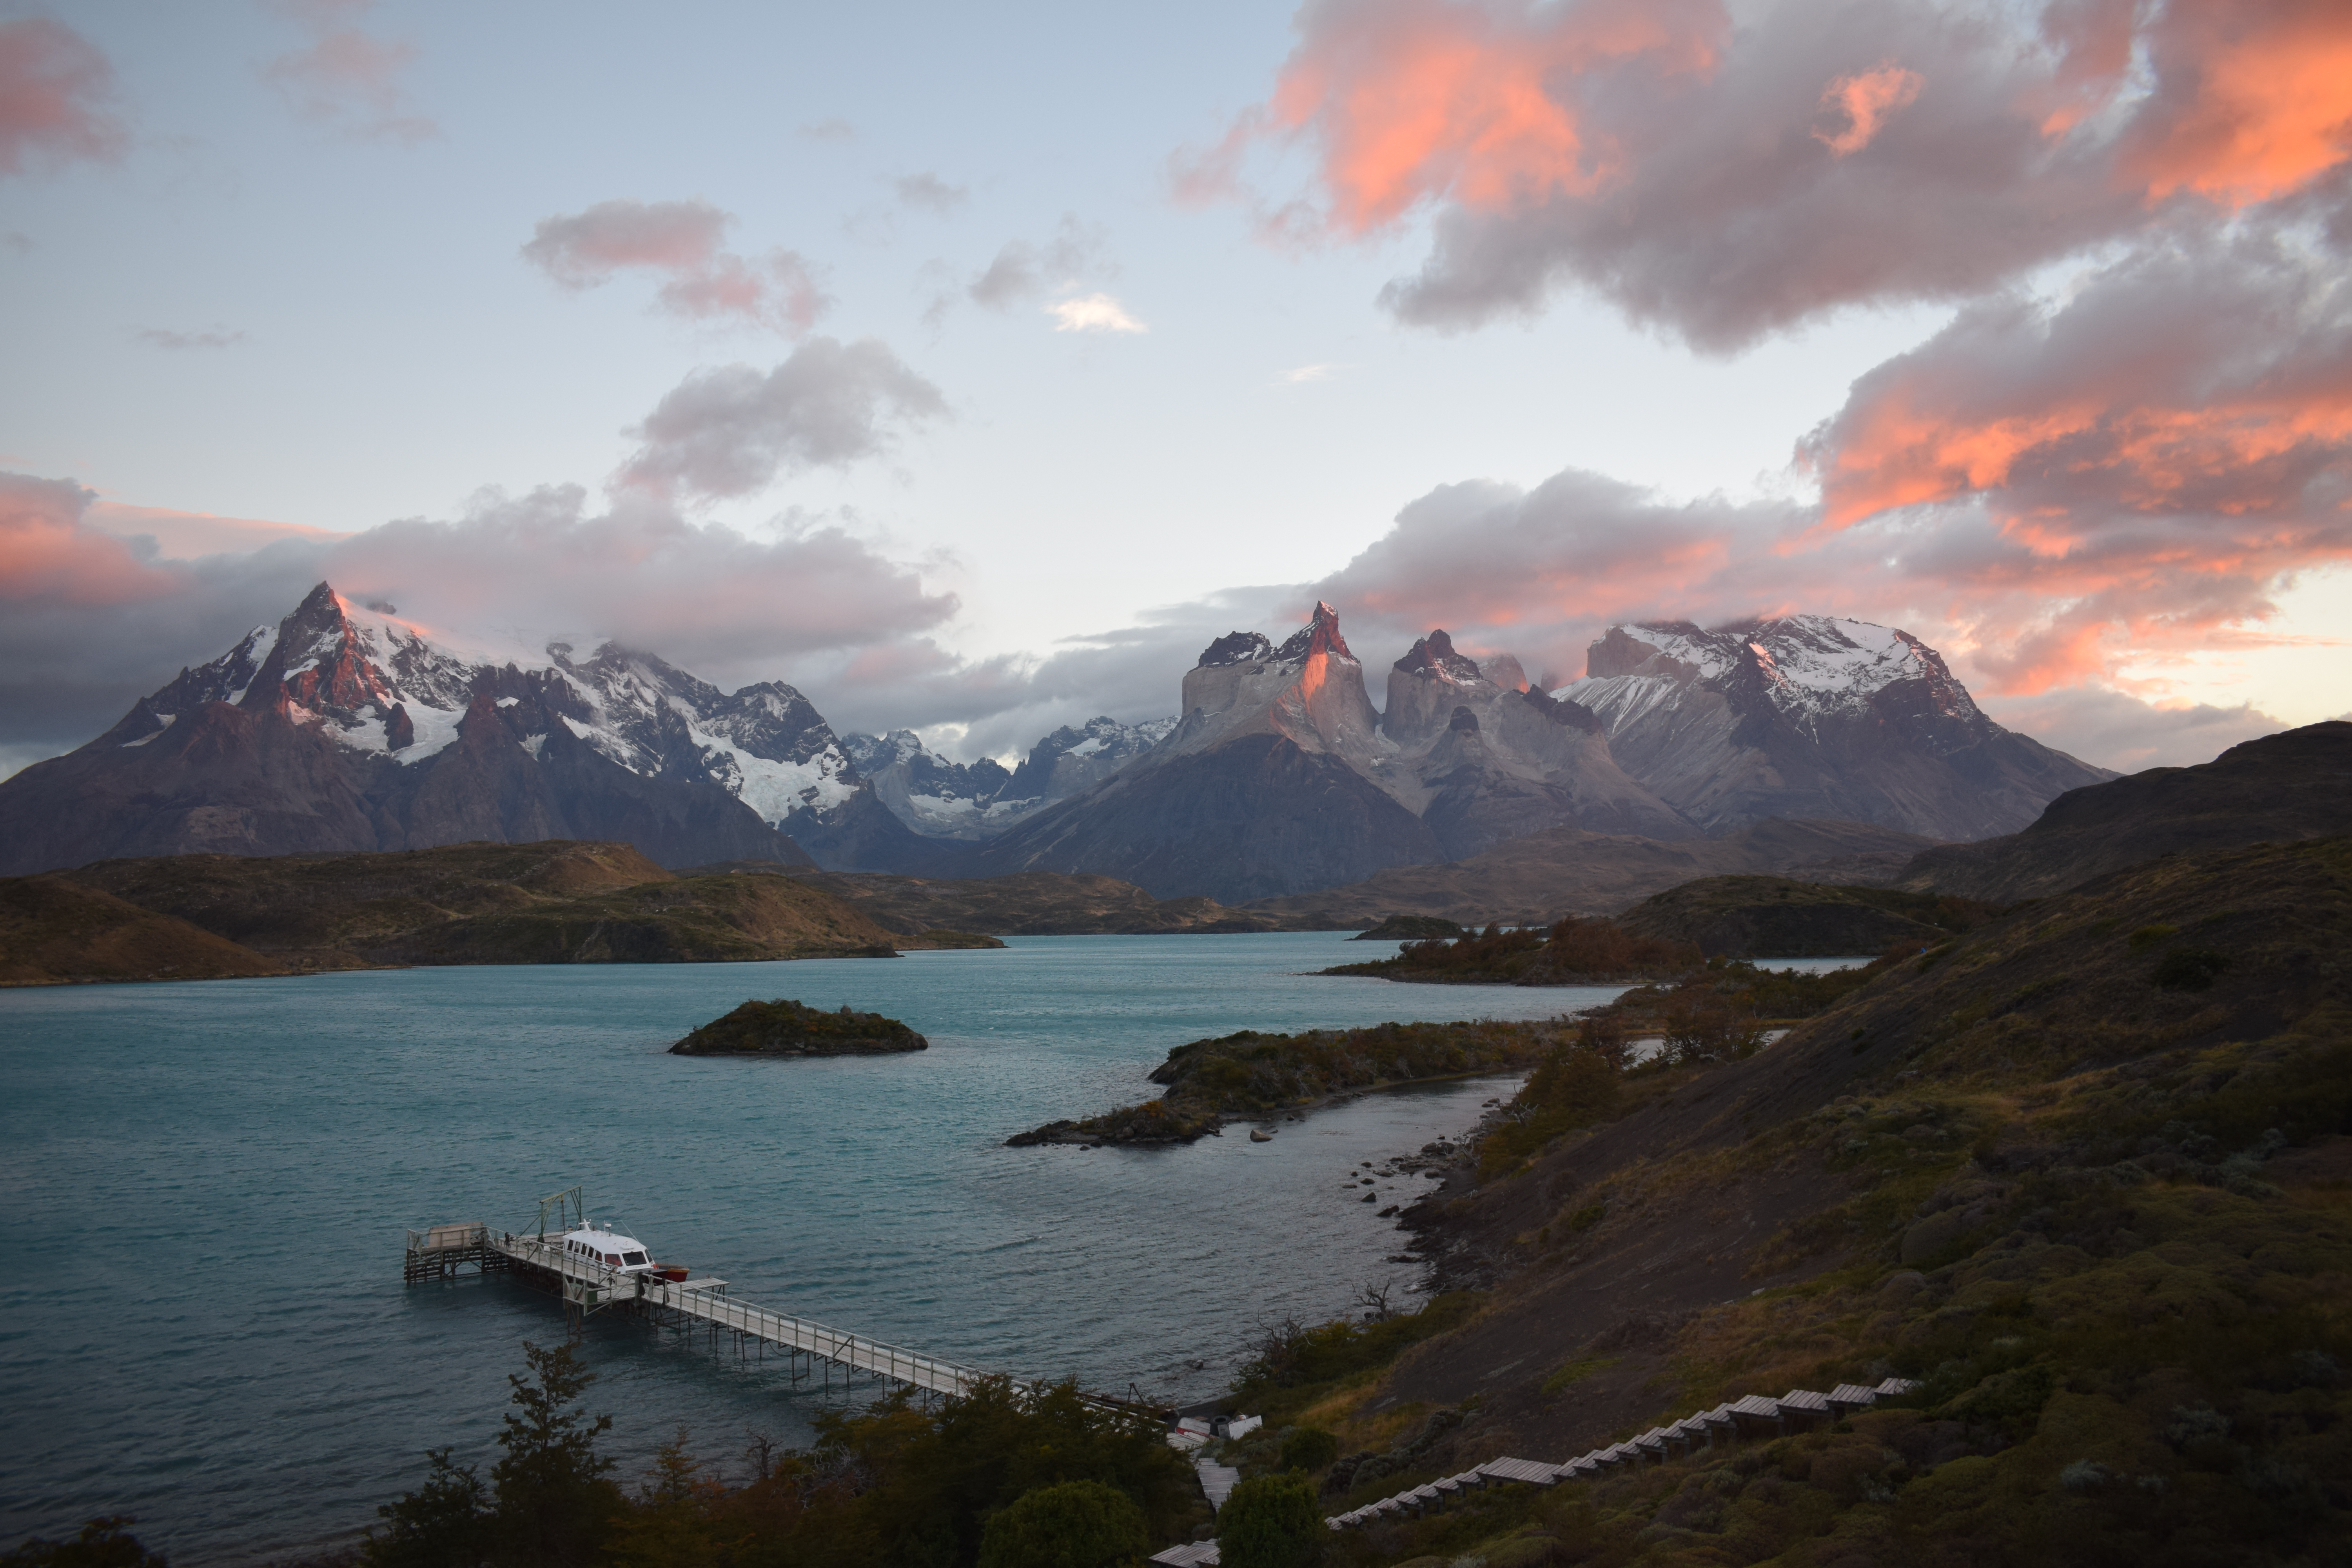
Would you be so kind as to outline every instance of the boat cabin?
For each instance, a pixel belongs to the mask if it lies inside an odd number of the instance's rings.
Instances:
[[[595,1263],[622,1273],[649,1273],[655,1267],[644,1244],[629,1237],[596,1227],[592,1223],[565,1234],[561,1240],[564,1252],[583,1262]]]

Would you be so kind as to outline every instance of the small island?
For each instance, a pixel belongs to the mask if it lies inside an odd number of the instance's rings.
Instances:
[[[1436,916],[1391,913],[1377,924],[1348,939],[1353,941],[1408,941],[1456,938],[1464,934],[1464,928],[1454,921]]]
[[[1581,919],[1570,915],[1544,930],[1490,925],[1482,932],[1467,931],[1450,942],[1442,937],[1406,942],[1392,958],[1335,966],[1319,972],[1323,974],[1365,976],[1409,983],[1543,985],[1596,985],[1672,979],[1696,969],[1704,962],[1698,947],[1690,942],[1633,932],[1605,918]]]
[[[928,1039],[901,1022],[878,1014],[854,1011],[845,1005],[833,1012],[809,1007],[795,1000],[748,1001],[727,1015],[698,1027],[670,1047],[670,1054],[691,1056],[813,1057],[898,1053],[927,1050]]]

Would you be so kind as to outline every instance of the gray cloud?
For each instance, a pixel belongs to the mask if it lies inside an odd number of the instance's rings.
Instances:
[[[967,201],[969,194],[967,188],[951,184],[928,172],[897,178],[894,184],[898,199],[903,205],[942,214],[955,210]]]
[[[991,310],[1007,311],[1039,301],[1054,291],[1076,289],[1083,279],[1114,273],[1102,258],[1106,240],[1101,230],[1082,224],[1075,216],[1065,216],[1052,239],[1041,245],[1019,239],[1006,243],[983,270],[971,277],[961,292],[961,298]],[[958,294],[952,292],[937,295],[925,311],[925,321],[936,328],[958,300]]]
[[[876,339],[846,344],[821,336],[809,341],[766,374],[742,363],[696,372],[666,396],[634,432],[645,444],[617,475],[619,486],[667,497],[711,498],[745,495],[764,488],[782,472],[846,465],[886,449],[895,428],[909,428],[950,415],[942,395]]]
[[[174,352],[226,348],[246,342],[248,335],[244,330],[231,330],[216,326],[211,329],[185,331],[149,327],[138,329],[134,334],[137,339],[154,347]]]
[[[833,302],[812,263],[796,252],[777,247],[756,260],[719,249],[732,216],[700,199],[651,203],[619,198],[596,204],[578,213],[541,219],[520,255],[563,288],[578,290],[601,286],[625,269],[647,269],[666,276],[657,302],[674,314],[694,320],[734,319],[798,337],[806,334]]]

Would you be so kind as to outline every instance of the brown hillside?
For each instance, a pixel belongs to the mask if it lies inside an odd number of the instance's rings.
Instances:
[[[0,985],[31,985],[132,980],[173,981],[288,974],[287,965],[181,920],[145,910],[100,890],[47,876],[0,879]]]
[[[1132,934],[1282,930],[1276,920],[1233,910],[1203,896],[1157,900],[1137,885],[1100,875],[1028,872],[971,879],[930,879],[866,873],[793,872],[793,879],[838,897],[887,930],[910,935],[940,929],[1005,935]]]
[[[501,963],[732,961],[884,953],[893,951],[891,934],[824,891],[778,878],[676,877],[625,844],[551,841],[530,845],[473,844],[393,853],[264,858],[202,856],[103,862],[65,876],[298,965],[327,968],[378,963]]]

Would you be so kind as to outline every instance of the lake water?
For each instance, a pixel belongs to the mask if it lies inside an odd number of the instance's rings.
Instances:
[[[1614,991],[1417,986],[1300,973],[1394,949],[1328,932],[1264,935],[1014,939],[1007,951],[771,964],[425,969],[294,979],[0,991],[0,1199],[9,1265],[0,1278],[0,1545],[119,1510],[184,1568],[284,1552],[353,1533],[418,1476],[426,1446],[488,1457],[522,1340],[561,1342],[560,1305],[503,1279],[403,1287],[402,1228],[458,1219],[526,1229],[541,1194],[583,1183],[591,1211],[760,1303],[983,1368],[1190,1400],[1223,1388],[1253,1327],[1286,1313],[1339,1315],[1366,1282],[1410,1283],[1384,1205],[1427,1184],[1399,1178],[1366,1205],[1346,1173],[1469,1128],[1506,1079],[1381,1094],[1316,1114],[1257,1145],[1234,1132],[1171,1152],[1003,1148],[1004,1137],[1045,1121],[1150,1097],[1144,1074],[1178,1043],[1232,1031],[1473,1017],[1538,1018],[1604,1002]],[[584,1344],[627,1476],[681,1423],[698,1450],[739,1469],[747,1426],[804,1442],[815,1393],[775,1359],[744,1364],[612,1318],[592,1319]],[[749,996],[884,1011],[929,1037],[923,1054],[804,1061],[687,1060],[664,1054],[670,1041]]]

